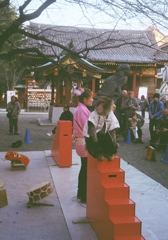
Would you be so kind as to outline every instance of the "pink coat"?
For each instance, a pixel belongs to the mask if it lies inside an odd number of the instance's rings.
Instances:
[[[76,138],[76,150],[77,154],[81,157],[87,157],[88,152],[87,152],[85,144],[85,139],[83,134],[83,130],[84,126],[88,119],[90,115],[90,111],[88,109],[83,103],[79,102],[75,112],[74,114],[73,129],[73,134]]]

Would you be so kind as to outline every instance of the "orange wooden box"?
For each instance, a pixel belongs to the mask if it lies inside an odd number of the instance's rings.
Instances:
[[[59,120],[61,121],[58,121],[56,132],[54,138],[53,144],[52,145],[51,154],[58,165],[60,167],[70,167],[72,164],[72,122],[70,121],[65,121]]]

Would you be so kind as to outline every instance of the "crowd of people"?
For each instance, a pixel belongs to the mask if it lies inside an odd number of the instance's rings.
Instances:
[[[143,94],[139,102],[135,99],[134,94],[131,90],[129,93],[125,90],[123,90],[122,95],[116,102],[116,110],[115,112],[120,124],[120,128],[117,134],[122,134],[125,138],[129,129],[131,132],[131,137],[133,142],[138,143],[143,143],[142,138],[143,133],[141,129],[144,123],[145,116],[145,112],[148,112],[149,120],[149,132],[150,136],[149,145],[153,147],[157,150],[161,150],[166,151],[166,146],[168,142],[168,101],[166,100],[166,96],[162,96],[158,93],[154,93],[153,98],[149,104],[148,99],[147,100]],[[137,113],[138,109],[141,113],[141,115]]]
[[[137,99],[134,97],[134,93],[135,92],[131,91],[129,93],[125,90],[122,91],[122,96],[116,100],[116,109],[115,113],[118,119],[120,124],[120,128],[118,132],[119,135],[123,134],[124,140],[126,140],[126,138],[128,130],[132,131],[131,132],[131,137],[133,142],[138,143],[143,143],[142,140],[142,132],[141,127],[143,126],[144,122],[145,115],[144,114],[144,106],[143,102],[147,102],[148,104],[147,100],[143,100],[145,99],[143,95],[141,98],[141,101],[138,103]],[[142,115],[138,114],[137,112],[140,108]]]
[[[165,96],[160,97],[158,93],[153,94],[153,100],[149,103],[143,94],[139,102],[135,97],[133,91],[129,91],[123,90],[121,96],[115,103],[107,97],[101,98],[95,108],[94,112],[90,111],[93,100],[93,92],[88,89],[82,89],[82,91],[78,91],[77,97],[78,99],[78,105],[73,115],[71,111],[69,105],[65,104],[63,108],[63,112],[58,120],[70,121],[72,122],[73,132],[73,138],[75,139],[76,153],[81,157],[81,168],[78,177],[78,184],[77,197],[82,203],[86,203],[86,191],[87,185],[86,181],[87,177],[87,160],[88,152],[102,162],[105,156],[110,161],[114,160],[110,155],[115,153],[118,147],[117,136],[122,135],[125,142],[128,130],[131,132],[131,138],[134,143],[143,143],[142,135],[143,137],[142,127],[145,121],[145,112],[148,111],[149,117],[149,126],[150,140],[149,144],[159,150],[165,151],[168,141],[168,103]],[[12,96],[7,108],[7,112],[10,113],[9,122],[9,134],[18,134],[18,118],[21,108],[15,96]],[[57,128],[54,128],[48,136],[55,134]],[[97,147],[102,145],[103,141],[105,144],[103,148]],[[84,131],[87,124],[87,130],[85,133]],[[108,140],[108,144],[105,143],[106,141],[106,137]],[[142,114],[137,114],[138,110]],[[111,153],[111,149],[113,149]]]

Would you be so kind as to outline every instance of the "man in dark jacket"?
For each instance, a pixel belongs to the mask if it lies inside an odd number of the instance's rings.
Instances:
[[[168,141],[168,108],[165,108],[163,111],[163,115],[161,119],[159,120],[156,130],[156,138],[159,138],[159,144],[157,150],[164,150],[165,152]]]
[[[150,137],[151,137],[150,141],[151,145],[155,142],[155,129],[156,129],[160,119],[162,118],[162,114],[163,112],[164,106],[162,102],[162,101],[159,100],[160,96],[160,94],[159,93],[155,93],[153,97],[153,99],[150,103],[149,108],[149,125]]]
[[[59,120],[67,120],[72,122],[73,124],[73,115],[71,111],[69,109],[69,105],[65,104],[63,110],[63,112],[60,116]]]
[[[60,116],[59,120],[70,121],[71,121],[73,125],[73,114],[69,109],[69,105],[65,104],[63,108],[63,111],[61,115]],[[54,136],[56,129],[56,127],[54,127],[54,130],[53,128],[52,133],[47,133],[48,136],[51,136],[53,134]]]

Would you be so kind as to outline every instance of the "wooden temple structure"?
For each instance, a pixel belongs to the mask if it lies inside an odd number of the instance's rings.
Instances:
[[[65,105],[63,104],[68,104],[71,106],[76,106],[77,102],[75,98],[75,94],[73,93],[75,88],[81,86],[91,89],[95,94],[96,90],[96,85],[102,77],[103,74],[105,74],[105,70],[90,63],[86,60],[82,58],[77,57],[67,54],[60,58],[53,61],[35,68],[35,77],[40,78],[41,75],[48,76],[48,81],[52,81],[52,93],[56,87],[56,99],[53,98],[55,94],[52,94],[51,105],[54,105],[58,107]]]
[[[27,45],[31,47],[34,46],[38,47],[45,55],[53,59],[51,62],[41,64],[40,57],[35,55],[26,55],[26,58],[31,58],[31,64],[35,66],[35,79],[38,81],[41,77],[45,78],[52,83],[52,94],[51,105],[53,106],[62,107],[65,103],[70,105],[71,107],[75,107],[77,103],[73,98],[73,87],[81,85],[91,89],[95,96],[105,79],[113,74],[118,66],[124,63],[129,64],[131,68],[127,83],[123,87],[123,89],[134,91],[136,98],[138,95],[139,87],[144,86],[148,87],[148,98],[152,97],[155,92],[162,84],[162,80],[157,78],[157,70],[168,63],[168,53],[161,48],[168,42],[168,39],[154,27],[144,30],[117,30],[78,28],[66,26],[59,26],[42,24],[30,23],[29,31],[35,33],[41,31],[41,35],[47,37],[71,50],[72,53],[67,53],[65,49],[64,51],[57,45],[52,45],[48,44],[44,46],[42,41],[36,41],[29,38],[28,39]],[[54,89],[56,89],[56,99],[54,99]]]

